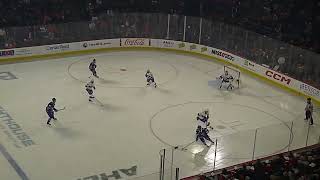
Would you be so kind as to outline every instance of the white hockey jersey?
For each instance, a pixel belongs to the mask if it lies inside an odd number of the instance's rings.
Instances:
[[[87,90],[94,91],[92,90],[96,88],[95,87],[94,82],[91,81],[89,82],[85,85],[86,89]]]
[[[199,127],[200,125],[202,128],[206,128],[211,124],[208,122],[209,118],[209,113],[205,111],[204,111],[200,113],[198,113],[197,118]]]
[[[147,72],[145,75],[146,78],[149,79],[154,79],[153,74],[151,72]]]

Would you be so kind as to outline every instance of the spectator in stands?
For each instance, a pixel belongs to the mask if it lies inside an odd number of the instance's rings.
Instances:
[[[255,164],[254,166],[255,174],[254,172],[255,176],[253,176],[257,179],[262,180],[266,180],[267,178],[265,174],[265,168],[260,159],[258,159]]]

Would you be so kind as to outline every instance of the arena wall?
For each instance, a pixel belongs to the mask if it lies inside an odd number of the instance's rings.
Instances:
[[[320,104],[320,90],[307,84],[258,64],[225,51],[211,47],[201,45],[192,43],[178,41],[159,39],[133,38],[123,38],[119,39],[109,39],[78,42],[59,44],[12,49],[0,50],[0,63],[14,63],[24,61],[45,59],[66,56],[70,55],[71,56],[90,53],[95,53],[109,51],[138,50],[160,50],[180,52],[200,56],[211,59],[217,60],[225,64],[231,65],[239,69],[241,72],[246,73],[259,78],[267,82],[289,91],[294,94],[312,98],[317,104]]]

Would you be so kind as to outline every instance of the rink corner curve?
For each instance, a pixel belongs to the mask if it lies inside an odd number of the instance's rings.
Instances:
[[[10,49],[6,49],[2,50],[6,56],[0,56],[0,64],[5,64],[41,60],[53,59],[70,56],[76,56],[88,54],[103,53],[110,51],[156,51],[173,52],[188,55],[193,55],[198,57],[216,61],[236,68],[240,71],[249,75],[260,79],[267,83],[268,83],[285,90],[297,96],[308,97],[312,98],[317,105],[320,105],[320,90],[312,86],[268,68],[228,52],[218,49],[194,43],[161,39],[137,38],[118,38],[116,39],[106,39],[89,41],[77,42],[30,47]]]

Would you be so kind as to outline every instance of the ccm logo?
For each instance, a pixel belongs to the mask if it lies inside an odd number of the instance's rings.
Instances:
[[[282,74],[276,74],[278,73],[274,72],[268,70],[265,74],[269,77],[273,78],[273,79],[284,83],[288,85],[290,84],[291,80],[290,78],[287,78],[281,75]]]

